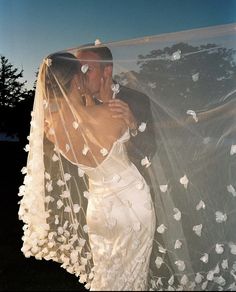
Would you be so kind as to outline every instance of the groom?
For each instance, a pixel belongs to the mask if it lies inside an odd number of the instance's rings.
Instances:
[[[115,99],[110,99],[110,97],[113,93],[110,86],[115,82],[112,80],[113,68],[113,59],[112,54],[109,48],[101,45],[91,45],[89,44],[78,49],[77,53],[77,57],[84,66],[86,77],[86,88],[93,97],[96,104],[108,102],[110,109],[113,114],[113,118],[123,118],[127,126],[130,130],[131,138],[127,146],[128,155],[130,159],[136,166],[149,184],[148,176],[145,170],[155,153],[157,148],[155,140],[152,116],[149,97],[144,94],[133,89],[119,85]]]

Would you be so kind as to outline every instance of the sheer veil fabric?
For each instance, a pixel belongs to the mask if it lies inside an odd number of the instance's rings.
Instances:
[[[93,45],[68,49],[50,55],[43,60],[39,72],[28,144],[25,148],[28,153],[27,165],[22,170],[24,182],[19,191],[20,200],[19,219],[23,221],[23,242],[22,251],[26,257],[56,261],[68,272],[74,274],[87,289],[96,290],[236,290],[236,106],[236,23],[104,44],[97,42]],[[109,48],[113,57],[113,81],[111,98],[120,99],[128,103],[138,123],[137,133],[133,135],[122,120],[111,118],[106,103],[96,104],[91,94],[86,91],[87,77],[93,70],[91,63],[99,65],[109,63],[108,59],[79,61],[78,52],[89,47],[98,48],[105,46]]]

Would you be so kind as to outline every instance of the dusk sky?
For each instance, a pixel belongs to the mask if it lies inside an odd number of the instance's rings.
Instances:
[[[103,43],[136,38],[203,27],[232,23],[236,22],[236,0],[121,0],[117,1],[111,0],[43,0],[38,1],[34,0],[0,0],[0,54],[8,58],[11,63],[16,67],[24,69],[24,80],[28,80],[28,86],[30,89],[35,79],[35,73],[43,58],[50,53],[64,49],[81,45],[87,43],[93,43],[98,37]]]

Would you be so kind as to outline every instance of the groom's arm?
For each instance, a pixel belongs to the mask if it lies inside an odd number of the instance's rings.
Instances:
[[[130,118],[129,122],[132,127],[130,127],[131,131],[131,138],[128,144],[128,153],[130,158],[136,165],[140,165],[142,159],[146,157],[150,160],[156,152],[157,148],[155,137],[153,118],[151,108],[150,101],[148,97],[142,93],[125,87],[121,87],[121,89],[117,96],[123,103],[126,103],[126,109],[124,106],[120,107],[120,113],[122,110],[125,112],[125,116]],[[127,106],[130,113],[127,115]]]

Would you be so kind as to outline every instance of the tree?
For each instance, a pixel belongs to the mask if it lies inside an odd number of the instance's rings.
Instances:
[[[27,122],[29,120],[30,112],[32,109],[32,104],[35,88],[32,90],[28,90],[24,87],[27,81],[20,81],[21,78],[23,78],[23,70],[19,70],[18,68],[14,68],[12,64],[8,60],[5,56],[0,56],[0,114],[1,118],[0,125],[0,131],[5,132],[9,135],[13,135],[17,133],[20,138],[22,136],[21,131],[25,132],[24,129],[26,127],[21,127],[23,122]]]
[[[23,71],[22,69],[19,73],[18,68],[13,68],[13,65],[9,62],[7,58],[3,56],[0,57],[1,62],[0,66],[0,106],[4,108],[7,107],[12,107],[16,106],[17,103],[25,99],[27,91],[24,87],[25,87],[26,81],[22,82],[18,80],[23,77]]]
[[[184,113],[192,107],[193,110],[202,110],[207,105],[212,104],[225,98],[227,93],[235,90],[236,70],[236,64],[235,60],[236,51],[230,48],[221,47],[217,44],[203,44],[196,47],[186,43],[177,43],[172,46],[145,52],[145,54],[138,56],[137,64],[138,68],[136,71],[130,71],[121,73],[116,79],[119,82],[125,82],[128,87],[132,87],[139,89],[147,94],[151,94],[156,103],[159,103],[176,111],[182,111],[180,114]],[[172,59],[173,54],[179,54],[176,59]]]

